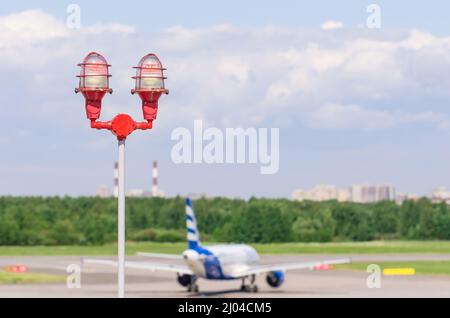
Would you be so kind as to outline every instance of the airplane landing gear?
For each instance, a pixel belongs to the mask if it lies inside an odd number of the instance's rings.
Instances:
[[[196,292],[196,294],[199,290],[199,286],[196,284],[192,284],[194,285],[189,285],[187,291],[190,292]]]
[[[188,288],[187,291],[189,292],[193,292],[197,293],[199,291],[199,287],[196,283],[197,279],[197,277],[193,276],[191,276],[191,281],[189,285],[188,284]]]
[[[241,291],[251,292],[255,293],[258,292],[258,287],[255,283],[256,277],[256,275],[251,275],[249,279],[250,283],[251,284],[246,285],[245,282],[245,280],[249,277],[244,277],[242,278]]]

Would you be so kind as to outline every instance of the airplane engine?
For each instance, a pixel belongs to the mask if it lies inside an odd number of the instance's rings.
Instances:
[[[280,271],[272,271],[267,274],[266,279],[267,283],[272,287],[280,287],[284,281],[284,272]]]
[[[178,275],[177,277],[178,283],[184,287],[186,287],[190,285],[193,281],[195,281],[192,276],[193,275],[184,274],[182,275]]]

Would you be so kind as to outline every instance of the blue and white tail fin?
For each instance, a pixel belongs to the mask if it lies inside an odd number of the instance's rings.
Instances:
[[[186,220],[187,232],[188,248],[190,249],[194,249],[200,246],[200,235],[198,230],[197,223],[193,207],[192,202],[190,198],[186,198]]]

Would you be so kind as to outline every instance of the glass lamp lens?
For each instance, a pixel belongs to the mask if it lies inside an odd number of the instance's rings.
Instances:
[[[80,79],[80,87],[91,88],[99,88],[108,89],[108,69],[106,61],[104,58],[96,54],[92,54],[85,60],[85,64],[82,70],[82,76]]]
[[[161,63],[157,57],[153,55],[150,55],[141,60],[140,65],[141,68],[138,68],[137,71],[136,88],[141,89],[159,89],[164,88],[163,72]]]
[[[84,77],[84,87],[89,88],[102,88],[106,89],[107,87],[107,77],[105,76],[86,76],[88,77]]]
[[[163,83],[162,79],[156,78],[141,78],[140,81],[140,87],[138,88],[145,89],[156,89],[163,88]]]

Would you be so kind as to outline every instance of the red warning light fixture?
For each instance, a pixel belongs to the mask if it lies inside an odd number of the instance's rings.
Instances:
[[[81,67],[81,71],[79,76],[79,87],[75,89],[76,93],[81,92],[85,98],[86,103],[85,103],[87,118],[94,121],[100,117],[102,100],[106,93],[112,93],[112,89],[109,88],[109,76],[110,78],[109,69],[110,65],[108,64],[103,56],[95,52],[90,52],[84,59],[82,63],[77,65]]]
[[[140,61],[138,66],[134,67],[136,70],[136,76],[131,77],[136,81],[135,88],[130,92],[139,94],[142,101],[142,106],[144,122],[135,122],[128,114],[119,114],[110,121],[98,121],[101,113],[102,100],[106,93],[113,93],[109,86],[109,68],[110,66],[102,55],[96,52],[90,52],[84,59],[82,63],[77,65],[81,67],[79,78],[79,87],[75,89],[76,93],[81,92],[85,98],[86,115],[91,122],[91,128],[111,130],[118,140],[125,140],[135,129],[144,130],[151,129],[156,118],[158,107],[158,100],[163,93],[168,95],[168,91],[164,86],[164,82],[165,78],[163,72],[165,69],[156,55],[152,53],[145,55]]]
[[[132,94],[138,93],[142,101],[142,107],[144,119],[148,121],[152,121],[156,118],[158,107],[158,100],[163,93],[167,95],[169,91],[165,89],[164,82],[165,79],[164,74],[164,69],[158,57],[155,54],[151,53],[143,57],[135,68],[136,70],[136,76],[131,77],[135,80],[135,89],[130,90]]]

